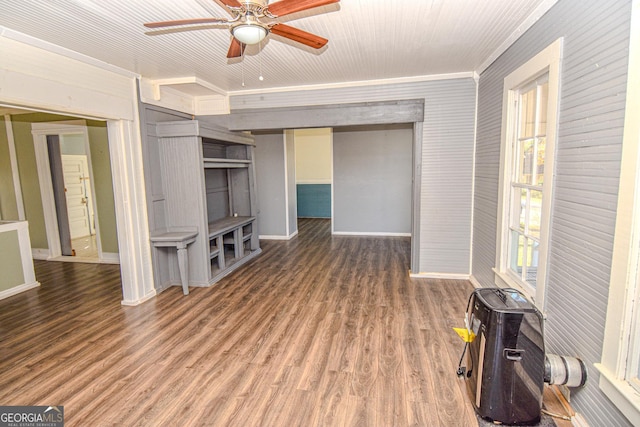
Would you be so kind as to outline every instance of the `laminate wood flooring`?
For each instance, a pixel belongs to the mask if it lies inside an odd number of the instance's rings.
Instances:
[[[185,297],[179,287],[171,287],[153,299],[135,307],[122,306],[119,266],[36,261],[36,276],[43,286],[0,301],[0,405],[64,405],[66,426],[478,426],[477,419],[464,390],[464,382],[454,374],[463,344],[450,328],[460,326],[471,284],[465,281],[412,279],[409,275],[410,242],[409,238],[331,236],[329,220],[300,220],[298,236],[289,241],[261,241],[264,253],[210,288],[195,288]]]

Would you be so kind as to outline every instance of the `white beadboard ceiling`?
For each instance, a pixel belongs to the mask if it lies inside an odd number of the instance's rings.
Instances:
[[[510,41],[556,1],[549,0],[342,0],[338,3],[286,16],[279,21],[330,39],[328,45],[318,51],[270,34],[259,53],[256,47],[249,48],[243,61],[226,59],[230,38],[229,30],[222,26],[201,26],[179,31],[150,31],[142,25],[146,22],[216,16],[227,18],[228,14],[224,7],[211,0],[3,0],[0,4],[0,26],[38,38],[155,80],[195,77],[227,93],[234,92],[306,85],[333,84],[478,71]]]

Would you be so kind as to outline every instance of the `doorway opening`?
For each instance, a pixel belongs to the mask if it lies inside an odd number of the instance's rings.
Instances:
[[[331,219],[331,233],[337,235],[390,236],[412,237],[413,177],[413,161],[414,132],[413,124],[358,125],[321,128],[294,129],[296,201],[298,218],[322,218]]]
[[[49,249],[47,259],[78,262],[97,262],[112,263],[117,262],[117,254],[105,253],[102,243],[98,201],[96,187],[101,185],[94,177],[94,159],[100,162],[101,155],[92,156],[89,129],[85,120],[69,120],[53,122],[40,122],[31,124],[40,187],[47,239]],[[106,138],[106,127],[103,127],[104,138]],[[112,189],[108,198],[113,199]]]
[[[332,138],[333,132],[332,128],[311,128],[307,129],[297,129],[293,130],[295,151],[295,174],[296,196],[297,218],[315,218],[332,219],[332,193],[333,175],[332,164],[333,160],[332,147]]]
[[[63,256],[76,256],[80,258],[99,259],[97,242],[95,210],[89,157],[87,151],[89,147],[87,133],[67,134],[47,135],[47,141],[54,193],[54,199],[58,216],[59,230]],[[57,179],[62,174],[62,180]]]

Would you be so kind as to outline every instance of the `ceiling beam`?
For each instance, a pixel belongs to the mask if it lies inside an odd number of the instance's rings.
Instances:
[[[276,108],[233,110],[228,117],[227,127],[233,131],[260,130],[291,129],[383,124],[415,123],[424,121],[424,100],[400,100],[402,101],[356,103]]]

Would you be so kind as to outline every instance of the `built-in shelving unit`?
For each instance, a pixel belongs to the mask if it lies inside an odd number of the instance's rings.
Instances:
[[[164,122],[156,125],[165,199],[165,219],[168,228],[195,227],[198,231],[197,239],[188,247],[189,267],[189,285],[194,286],[209,286],[260,253],[257,228],[253,137],[243,133],[232,132],[198,121],[192,121]]]

